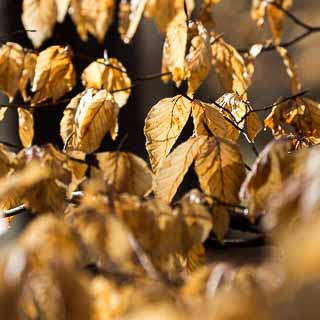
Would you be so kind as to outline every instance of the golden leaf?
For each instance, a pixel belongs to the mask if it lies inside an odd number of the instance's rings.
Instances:
[[[224,236],[225,236],[229,229],[230,219],[230,214],[225,206],[217,205],[215,205],[212,210],[212,212],[213,230],[218,240],[223,243]]]
[[[200,86],[207,76],[211,68],[211,60],[212,58],[210,44],[210,38],[208,33],[200,22],[192,23],[190,27],[192,30],[193,28],[197,30],[197,35],[192,38],[189,52],[185,58],[185,68],[186,76],[188,80],[188,95],[193,95],[194,93]]]
[[[185,79],[185,59],[187,42],[188,28],[184,12],[180,12],[169,24],[167,30],[166,37],[163,48],[162,65],[162,73],[169,71],[172,73],[172,78],[176,85],[180,87],[181,81]]]
[[[0,90],[4,92],[9,98],[11,102],[13,101],[15,94],[19,87],[20,78],[24,67],[24,60],[25,54],[23,48],[18,44],[10,42],[4,44],[0,49]]]
[[[260,27],[264,22],[266,14],[268,15],[269,24],[274,38],[277,44],[280,41],[283,27],[283,23],[286,16],[280,9],[264,0],[253,0],[251,8],[251,15],[252,19],[256,21]],[[285,10],[289,10],[292,5],[293,0],[275,0],[271,1]]]
[[[29,147],[31,146],[34,135],[34,123],[33,114],[30,110],[23,108],[18,108],[18,114],[19,132],[19,136],[23,146],[25,147]]]
[[[195,6],[195,1],[193,0],[149,0],[146,7],[145,12],[145,17],[149,18],[153,18],[159,31],[164,34],[168,31],[168,26],[177,15],[184,11],[184,3],[185,1],[187,9],[189,18],[190,17]]]
[[[42,51],[41,51],[37,59],[33,83],[31,91],[35,93],[34,97],[32,99],[32,104],[35,105],[50,98],[56,100],[68,92],[71,91],[75,84],[75,71],[71,61],[71,53],[69,49],[58,46],[52,46]]]
[[[275,6],[271,4],[270,3],[267,7],[267,11],[270,27],[274,38],[276,42],[280,42],[281,37],[282,33],[283,25],[284,20],[286,17],[285,13],[283,12]],[[289,10],[291,8],[293,0],[276,0],[275,3],[285,10]]]
[[[60,24],[61,23],[63,22],[68,11],[69,5],[70,7],[71,0],[54,0],[56,1],[57,13],[57,20]]]
[[[70,104],[66,108],[60,124],[60,132],[64,143],[69,142],[67,146],[71,149],[83,151],[87,153],[91,153],[100,147],[102,140],[107,132],[110,132],[112,139],[116,138],[118,130],[118,118],[119,107],[115,102],[110,94],[105,90],[96,91],[92,89],[88,89],[71,100]]]
[[[234,47],[227,43],[221,38],[213,42],[211,46],[212,54],[212,63],[215,69],[221,84],[225,91],[230,92],[236,92],[240,95],[244,94],[247,90],[251,83],[251,79],[252,75],[247,69],[246,63],[243,58]]]
[[[0,105],[0,121],[1,121],[3,120],[8,109],[8,107],[5,107]]]
[[[80,250],[75,238],[69,226],[62,220],[50,214],[51,215],[44,215],[40,216],[31,223],[28,226],[21,235],[18,240],[21,246],[29,252],[37,256],[40,261],[68,266],[75,266],[80,256]]]
[[[85,202],[84,204],[72,210],[66,215],[65,219],[81,240],[81,242],[85,248],[85,263],[93,263],[100,266],[105,270],[114,271],[115,267],[120,271],[130,271],[133,265],[132,261],[133,255],[132,249],[129,242],[129,234],[125,225],[115,216],[111,214],[111,211],[105,203],[100,206],[96,204]]]
[[[67,156],[50,144],[40,147],[34,146],[30,148],[21,150],[17,156],[18,162],[16,173],[16,178],[12,176],[12,182],[14,182],[14,178],[19,181],[18,185],[21,185],[21,193],[24,202],[32,211],[40,213],[49,212],[60,213],[66,206],[67,187],[71,181],[71,173],[66,167]],[[36,162],[39,171],[28,169],[29,165],[33,169],[32,163]],[[19,175],[24,175],[28,177],[21,181],[24,178],[19,178]]]
[[[109,58],[107,59],[99,59],[95,62],[92,62],[83,72],[81,77],[83,85],[87,88],[91,88],[99,90],[105,89],[109,92],[123,89],[131,87],[131,81],[128,75],[126,70],[120,61],[115,58]],[[130,88],[129,90],[126,90],[112,93],[115,101],[116,101],[120,108],[126,104],[131,92]]]
[[[221,112],[219,111],[215,105],[211,104],[204,103],[199,100],[194,100],[192,104],[192,114],[195,131],[197,135],[209,135],[208,128],[213,135],[221,136],[225,136],[227,131],[227,126],[226,121],[223,116]]]
[[[188,120],[191,109],[191,102],[182,96],[180,95],[170,98],[164,98],[151,108],[145,120],[144,133],[146,137],[146,146],[153,171],[156,172],[163,159],[167,156],[178,138]]]
[[[253,112],[251,112],[247,115],[246,120],[247,127],[249,139],[252,141],[254,141],[256,137],[263,128],[261,121],[258,116],[257,113]]]
[[[16,154],[12,152],[4,145],[0,143],[0,177],[2,177],[6,175],[15,164],[15,160]]]
[[[244,99],[244,98],[236,93],[226,93],[217,100],[216,99],[216,104],[220,106],[220,110],[225,117],[241,128],[245,127],[244,126],[244,118],[247,113],[250,109],[250,105]],[[234,141],[238,140],[239,135],[240,133],[238,129],[229,122],[226,121],[227,131],[225,137]]]
[[[193,247],[188,254],[187,259],[187,272],[191,273],[195,271],[201,267],[205,265],[206,261],[205,249],[203,245],[201,244],[200,244]]]
[[[237,204],[239,201],[238,193],[241,185],[245,177],[245,169],[241,154],[238,145],[229,140],[218,137],[210,137],[201,147],[200,152],[195,161],[195,170],[198,176],[201,189],[207,194],[228,203]]]
[[[57,18],[57,11],[56,0],[23,0],[23,4],[22,21],[25,29],[30,30],[35,30],[35,32],[28,32],[27,34],[30,39],[35,47],[40,47],[43,42],[47,39],[51,37],[55,23],[56,25]]]
[[[289,135],[291,133],[288,127],[289,124],[298,135],[305,138],[316,139],[320,138],[320,103],[308,98],[296,98],[298,99],[283,102],[275,106],[265,120],[265,125],[270,128],[276,137]],[[312,140],[309,141],[312,145]]]
[[[28,84],[33,82],[34,77],[37,58],[37,55],[34,53],[27,52],[24,57],[23,68],[23,70],[20,78],[19,89],[24,100],[25,101],[29,101],[30,99],[27,94],[27,88]]]
[[[195,158],[199,155],[201,147],[207,140],[207,137],[203,136],[199,136],[192,138],[178,146],[168,157],[164,159],[159,168],[155,176],[155,180],[154,191],[157,197],[161,198],[170,203],[189,168],[193,162]]]
[[[299,78],[298,73],[298,68],[288,53],[287,49],[286,49],[282,47],[277,47],[277,51],[281,57],[286,68],[287,73],[291,80],[291,91],[292,91],[294,95],[301,91],[302,85]]]
[[[126,192],[142,196],[148,195],[152,188],[152,174],[144,160],[131,153],[121,152],[105,152],[96,154],[97,159],[99,162],[99,167],[102,171],[102,173],[107,182],[114,186],[115,190],[119,192]]]
[[[130,43],[137,29],[142,17],[143,12],[148,1],[149,0],[142,0],[138,1],[132,0],[121,0],[119,7],[119,23],[118,30],[122,40],[127,44]]]
[[[113,17],[115,8],[115,0],[71,0],[71,16],[73,20],[76,25],[78,33],[83,41],[88,41],[88,33],[90,33],[97,38],[100,43],[102,43],[108,30],[110,26],[113,21]]]
[[[272,196],[280,192],[281,192],[284,182],[291,172],[293,164],[288,155],[290,148],[290,142],[287,140],[280,140],[272,141],[260,154],[256,160],[250,172],[241,186],[240,195],[241,198],[247,200],[249,203],[249,212],[251,219],[255,219],[258,215],[268,211],[268,202]]]

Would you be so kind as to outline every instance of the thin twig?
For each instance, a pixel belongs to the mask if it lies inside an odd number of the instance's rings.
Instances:
[[[314,33],[320,32],[320,26],[311,26],[301,20],[296,16],[289,11],[285,9],[280,5],[272,0],[265,0],[268,4],[272,5],[278,9],[286,15],[292,22],[301,27],[305,30],[303,33],[288,41],[282,42],[280,44],[276,45],[273,43],[263,46],[262,51],[271,51],[275,50],[278,46],[282,47],[287,48],[301,41],[309,36]],[[239,49],[237,50],[241,53],[247,53],[250,51],[247,49]]]
[[[247,117],[250,113],[264,112],[272,109],[276,106],[277,106],[285,102],[292,100],[294,100],[305,95],[309,92],[309,90],[305,90],[291,96],[285,97],[274,103],[270,105],[263,107],[253,109],[249,109],[242,117],[239,121],[237,121],[238,124],[242,123]]]

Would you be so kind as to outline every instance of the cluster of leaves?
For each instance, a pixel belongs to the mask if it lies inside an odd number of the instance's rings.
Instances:
[[[120,61],[107,55],[93,62],[82,71],[81,78],[85,90],[64,101],[66,105],[60,125],[60,132],[64,145],[63,151],[52,145],[33,146],[33,112],[38,108],[52,107],[76,85],[76,74],[71,47],[52,46],[40,51],[28,50],[15,43],[7,42],[0,48],[0,90],[9,97],[10,103],[1,107],[1,120],[8,108],[17,108],[20,138],[24,148],[17,153],[0,144],[0,208],[5,211],[2,221],[10,224],[11,216],[20,205],[34,214],[35,218],[3,256],[0,262],[0,309],[7,319],[136,319],[155,317],[166,319],[191,319],[196,316],[205,319],[283,319],[314,311],[296,302],[314,297],[319,293],[319,273],[318,242],[320,197],[319,193],[320,177],[317,168],[320,151],[317,145],[320,137],[320,103],[304,96],[297,68],[287,49],[288,43],[281,42],[283,24],[287,17],[305,28],[308,35],[320,29],[302,23],[288,11],[292,5],[292,0],[252,1],[251,17],[260,25],[268,18],[273,39],[255,45],[242,53],[216,33],[211,11],[221,0],[203,0],[197,11],[194,1],[141,0],[137,1],[121,1],[119,7],[119,33],[126,43],[132,39],[142,17],[153,18],[159,30],[165,34],[161,74],[155,75],[165,82],[170,80],[179,88],[186,82],[187,94],[181,88],[178,95],[161,99],[151,107],[145,120],[144,130],[151,167],[137,155],[122,150],[98,152],[104,137],[108,132],[113,140],[118,136],[118,113],[126,105],[135,81],[151,79],[156,76],[138,77],[129,73]],[[24,0],[22,20],[26,29],[37,29],[28,34],[36,48],[51,35],[56,22],[62,22],[69,11],[82,40],[86,40],[89,32],[102,41],[114,17],[115,0]],[[252,222],[264,215],[264,235],[280,249],[282,257],[275,253],[263,266],[238,268],[223,264],[215,266],[205,265],[204,243],[212,232],[222,244],[228,232],[231,216],[236,214]],[[253,108],[247,97],[255,67],[255,60],[262,52],[273,49],[279,54],[291,83],[292,95],[263,108]],[[226,93],[218,99],[207,102],[195,98],[196,91],[207,77],[212,67]],[[192,169],[196,172],[200,188],[191,190],[179,199],[174,198],[187,172]],[[251,169],[244,163],[238,142],[240,135],[244,136],[257,156]],[[274,138],[259,155],[254,140],[264,127],[272,130]],[[176,146],[179,136],[191,117],[193,124],[193,133],[187,140]],[[16,105],[12,103],[19,91],[25,103]],[[268,110],[269,114],[263,124],[257,114]]]

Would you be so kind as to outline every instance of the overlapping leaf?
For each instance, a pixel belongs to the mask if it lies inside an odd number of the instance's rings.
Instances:
[[[116,102],[118,103],[119,107],[121,107],[125,105],[130,95],[131,91],[130,89],[131,85],[131,81],[128,75],[126,70],[120,61],[114,58],[109,58],[105,59],[98,59],[97,61],[93,62],[83,71],[82,76],[82,82],[86,88],[91,88],[99,90],[104,89],[112,93]],[[121,90],[126,88],[129,90]],[[119,92],[112,92],[117,91]]]
[[[189,117],[191,110],[191,102],[182,96],[179,95],[171,98],[165,98],[161,100],[155,105],[151,109],[146,117],[144,131],[146,138],[146,146],[149,156],[152,168],[155,173],[162,161],[168,154],[177,140]]]
[[[71,53],[69,49],[58,46],[52,46],[42,51],[41,51],[37,59],[34,78],[31,91],[35,93],[32,99],[32,104],[37,104],[50,98],[56,100],[61,97],[66,93],[72,90],[75,84],[75,71],[71,59]]]
[[[71,100],[71,101],[64,111],[64,115],[60,124],[60,133],[63,140],[69,149],[79,150],[88,153],[92,152],[99,148],[102,141],[106,133],[110,132],[111,136],[114,140],[117,136],[118,128],[118,117],[119,107],[111,95],[105,90],[96,91],[92,89],[88,89]]]
[[[151,191],[152,185],[152,174],[144,160],[131,153],[121,152],[104,152],[96,155],[102,173],[107,182],[114,186],[115,190],[119,192],[126,192],[142,196],[147,195]]]
[[[91,34],[96,37],[98,41],[102,43],[108,30],[110,26],[113,21],[113,17],[115,8],[115,0],[71,0],[71,16],[77,28],[78,33],[83,41],[88,41],[88,34]]]

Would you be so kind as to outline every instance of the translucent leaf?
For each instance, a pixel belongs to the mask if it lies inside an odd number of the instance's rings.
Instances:
[[[88,41],[88,33],[89,33],[96,37],[100,43],[102,43],[109,28],[114,19],[115,1],[113,0],[71,0],[71,6],[70,10],[71,16],[77,28],[78,33],[83,41]]]
[[[25,54],[23,48],[18,44],[10,42],[4,44],[0,49],[0,90],[2,91],[9,97],[10,101],[13,101],[15,94],[19,87],[20,78],[24,68],[24,60]]]
[[[110,58],[106,59],[99,59],[95,62],[93,62],[83,71],[82,75],[82,79],[83,85],[87,88],[91,88],[99,90],[101,89],[105,89],[110,92],[128,88],[132,87],[131,86],[131,81],[128,75],[126,70],[120,61],[114,58]],[[129,90],[126,90],[112,93],[116,102],[117,102],[120,108],[126,104],[131,92],[130,88]]]
[[[107,182],[114,186],[115,190],[119,192],[126,192],[142,196],[147,195],[151,191],[152,185],[152,174],[144,160],[131,153],[121,152],[104,152],[96,154],[97,159],[99,162],[99,166],[102,171],[103,175]]]
[[[163,160],[169,153],[183,129],[189,117],[191,109],[191,102],[182,96],[179,95],[171,98],[164,98],[151,108],[145,120],[144,133],[146,137],[146,146],[153,171],[155,172]]]
[[[124,42],[128,44],[132,39],[137,29],[140,22],[146,5],[149,0],[139,0],[141,1],[133,0],[121,0],[119,7],[119,24],[118,28],[121,38]]]
[[[23,0],[22,13],[22,22],[25,29],[30,30],[34,30],[37,32],[28,32],[27,34],[30,39],[35,47],[40,47],[45,40],[51,37],[55,23],[56,25],[57,18],[57,11],[56,0]]]
[[[42,51],[41,51],[37,59],[33,83],[31,91],[35,93],[32,99],[32,104],[35,105],[50,98],[56,100],[61,97],[66,93],[72,90],[75,84],[76,78],[75,71],[71,59],[71,53],[69,49],[58,46],[52,46]]]
[[[233,204],[237,204],[239,201],[238,193],[241,185],[245,177],[245,170],[242,158],[238,145],[237,145],[229,140],[217,137],[213,137],[206,140],[202,146],[199,154],[195,161],[195,170],[197,174],[201,188],[206,194],[217,198],[225,202]]]
[[[23,146],[25,147],[29,147],[31,146],[34,135],[34,123],[33,114],[30,110],[23,108],[18,108],[18,114],[19,132],[19,136]]]
[[[170,203],[175,194],[185,175],[189,169],[191,165],[195,159],[200,153],[201,146],[207,141],[207,137],[203,136],[197,136],[199,137],[192,138],[178,146],[161,164],[155,176],[155,182],[154,191],[156,196]]]
[[[88,89],[71,100],[70,104],[67,106],[60,124],[60,132],[65,144],[68,140],[68,148],[71,149],[83,151],[87,153],[91,153],[100,147],[102,140],[107,132],[110,132],[112,139],[116,138],[118,130],[118,117],[119,107],[113,99],[113,97],[105,90],[96,91],[92,89]]]

